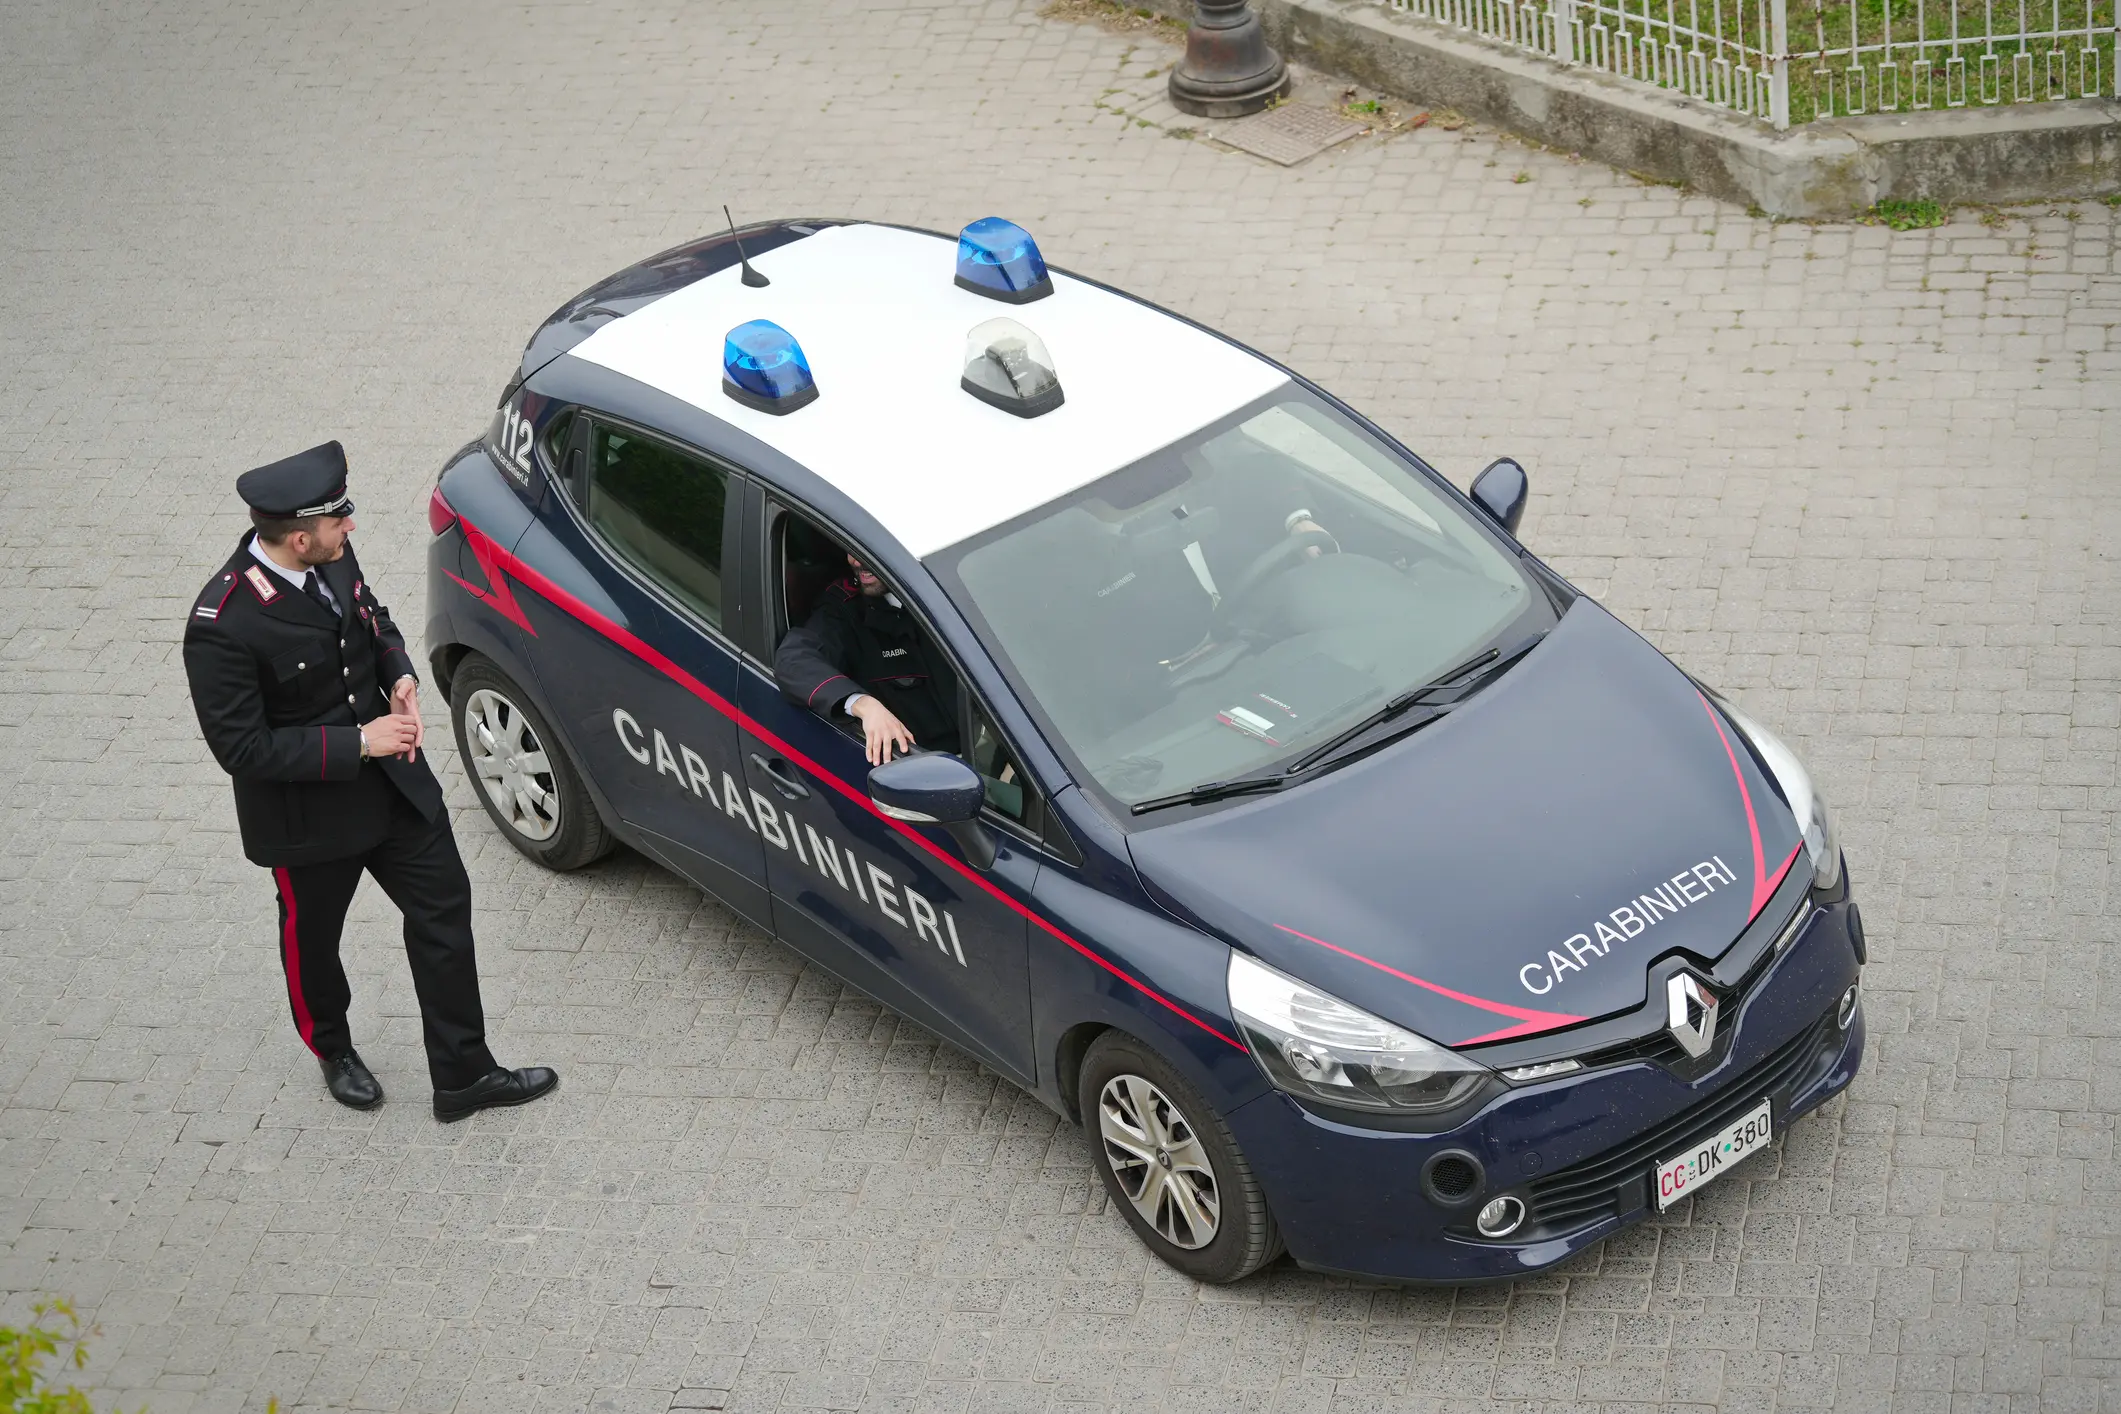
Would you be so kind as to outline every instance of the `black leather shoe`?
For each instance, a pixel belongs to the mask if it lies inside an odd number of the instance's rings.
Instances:
[[[360,1110],[372,1109],[383,1101],[384,1094],[381,1086],[356,1052],[349,1052],[333,1057],[319,1057],[319,1063],[331,1095],[341,1104]]]
[[[541,1066],[512,1070],[497,1068],[470,1086],[454,1090],[435,1090],[433,1106],[436,1119],[446,1123],[463,1119],[482,1109],[526,1104],[555,1089],[559,1079],[555,1071]]]

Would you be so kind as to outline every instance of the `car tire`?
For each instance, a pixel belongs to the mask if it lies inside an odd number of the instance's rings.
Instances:
[[[526,857],[557,872],[578,869],[608,854],[616,844],[555,733],[522,691],[491,661],[473,654],[459,666],[451,681],[451,716],[461,761],[479,800],[504,837]]]
[[[1125,1033],[1108,1030],[1095,1040],[1084,1057],[1077,1098],[1096,1165],[1112,1202],[1147,1247],[1168,1265],[1200,1281],[1224,1285],[1241,1280],[1275,1258],[1283,1249],[1278,1229],[1255,1177],[1224,1121],[1179,1072],[1155,1052]]]

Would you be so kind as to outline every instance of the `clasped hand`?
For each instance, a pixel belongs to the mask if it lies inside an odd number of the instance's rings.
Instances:
[[[417,703],[417,681],[411,674],[399,677],[391,691],[391,713],[368,722],[360,729],[368,755],[377,758],[393,755],[411,763],[417,759],[417,750],[424,742],[424,726]]]

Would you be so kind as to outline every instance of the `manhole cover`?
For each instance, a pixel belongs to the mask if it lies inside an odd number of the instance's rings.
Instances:
[[[1322,108],[1306,105],[1286,104],[1219,128],[1213,135],[1219,141],[1283,165],[1293,165],[1364,131],[1363,125]]]

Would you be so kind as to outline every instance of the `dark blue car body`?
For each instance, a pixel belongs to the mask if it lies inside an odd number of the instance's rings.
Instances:
[[[452,457],[440,476],[426,639],[443,690],[471,653],[495,663],[550,721],[611,832],[818,963],[1077,1120],[1076,1069],[1094,1036],[1118,1028],[1160,1052],[1220,1111],[1257,1173],[1291,1255],[1306,1267],[1398,1281],[1459,1283],[1513,1277],[1551,1265],[1656,1210],[1650,1168],[1769,1098],[1776,1131],[1850,1084],[1863,1051],[1863,1016],[1836,1013],[1860,972],[1863,944],[1845,874],[1822,889],[1772,775],[1710,698],[1630,630],[1571,588],[1409,452],[1407,462],[1481,522],[1554,593],[1558,623],[1537,648],[1464,708],[1390,747],[1282,795],[1137,818],[1084,791],[932,570],[828,482],[712,413],[568,353],[595,328],[737,262],[735,237],[722,235],[643,262],[571,300],[534,335],[490,434]],[[1040,820],[999,823],[993,864],[975,869],[947,831],[888,818],[871,803],[860,742],[784,697],[775,683],[771,520],[786,507],[862,547],[911,600],[1047,800]],[[1487,1088],[1467,1111],[1423,1122],[1302,1105],[1267,1081],[1232,1017],[1226,975],[1233,947],[1501,1070],[1575,1057],[1576,1072]],[[551,432],[565,413],[653,431],[728,469],[727,593],[720,629],[707,628],[602,546],[563,485]],[[1663,979],[1683,964],[1715,983],[1728,1017],[1707,1056],[1688,1057],[1665,1034]],[[1447,1204],[1424,1192],[1424,1166],[1448,1150],[1478,1159],[1479,1192]],[[1519,1194],[1530,1216],[1507,1240],[1482,1239],[1471,1224],[1476,1198]],[[1547,951],[1610,921],[1632,940],[1626,955]],[[753,258],[833,222],[754,226],[741,234]]]

